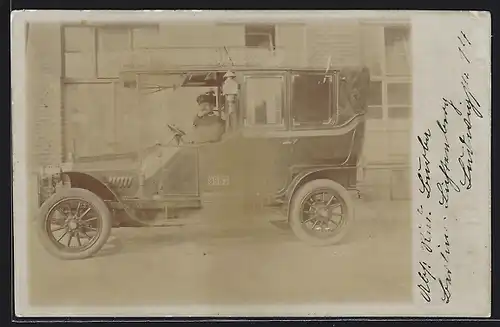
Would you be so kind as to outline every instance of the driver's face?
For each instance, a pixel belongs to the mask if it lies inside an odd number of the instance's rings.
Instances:
[[[214,107],[212,104],[205,102],[199,104],[199,108],[201,113],[205,114],[210,112],[213,111]]]

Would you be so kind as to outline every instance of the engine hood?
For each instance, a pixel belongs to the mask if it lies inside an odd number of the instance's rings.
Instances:
[[[100,155],[96,156],[80,157],[72,162],[66,162],[58,165],[54,165],[43,167],[41,171],[41,175],[51,175],[66,172],[77,172],[90,173],[94,175],[106,175],[115,172],[132,172],[142,174],[146,179],[153,176],[173,158],[183,147],[174,146],[158,146],[143,152],[142,154],[136,152],[132,153]]]

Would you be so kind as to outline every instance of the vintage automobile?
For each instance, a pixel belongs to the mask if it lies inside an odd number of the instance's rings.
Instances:
[[[206,142],[186,141],[187,132],[169,122],[165,130],[171,142],[159,143],[135,152],[88,157],[76,157],[61,165],[43,168],[39,177],[39,194],[40,208],[36,225],[41,242],[50,253],[62,259],[82,259],[92,256],[102,248],[119,216],[124,216],[137,225],[151,226],[166,225],[185,217],[184,212],[203,207],[207,197],[223,206],[239,199],[281,208],[294,234],[307,243],[320,246],[338,243],[346,234],[353,219],[352,193],[356,193],[357,170],[364,140],[366,103],[370,77],[367,67],[342,67],[338,69],[270,69],[234,68],[230,69],[204,68],[177,69],[153,74],[177,75],[182,81],[178,87],[213,87],[218,97],[217,111],[225,125],[224,132],[218,141]],[[139,77],[153,72],[128,71],[122,74],[123,87],[138,88]]]

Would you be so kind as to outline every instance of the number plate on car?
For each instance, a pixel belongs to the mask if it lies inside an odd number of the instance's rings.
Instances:
[[[208,185],[213,186],[227,186],[231,183],[230,182],[229,176],[223,175],[211,175],[209,176],[208,177]]]

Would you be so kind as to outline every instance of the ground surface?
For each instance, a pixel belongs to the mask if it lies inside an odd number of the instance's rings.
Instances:
[[[50,256],[41,248],[36,238],[30,240],[29,278],[30,301],[32,305],[89,305],[153,305],[186,304],[241,304],[339,302],[397,302],[410,300],[411,274],[411,246],[410,203],[398,201],[387,203],[361,203],[356,206],[356,222],[348,239],[342,244],[333,247],[313,248],[298,241],[290,231],[267,222],[276,212],[256,212],[232,219],[211,219],[201,224],[181,227],[141,228],[118,228],[113,230],[113,237],[99,255],[91,259],[76,261],[61,261]]]

